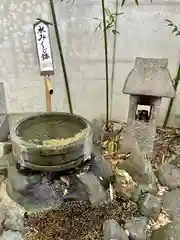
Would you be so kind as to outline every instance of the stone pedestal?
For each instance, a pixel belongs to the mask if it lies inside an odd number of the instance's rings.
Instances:
[[[13,200],[17,202],[24,207],[27,212],[37,211],[46,209],[50,209],[54,208],[58,206],[68,199],[73,199],[89,201],[93,204],[97,204],[101,203],[105,201],[107,196],[106,191],[113,176],[113,175],[107,163],[103,158],[99,158],[95,156],[90,160],[82,165],[77,169],[73,169],[66,172],[37,172],[27,169],[19,172],[16,167],[16,164],[12,154],[7,155],[9,164],[8,171],[7,193]]]

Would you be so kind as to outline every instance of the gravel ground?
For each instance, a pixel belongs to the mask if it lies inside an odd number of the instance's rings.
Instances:
[[[133,216],[138,216],[139,212],[138,211],[137,205],[131,202],[124,202],[121,200],[117,200],[104,206],[94,208],[85,202],[77,202],[73,201],[65,203],[60,209],[37,214],[33,214],[27,217],[25,221],[25,233],[24,240],[52,240],[54,239],[59,240],[97,240],[102,239],[102,226],[105,220],[111,218],[115,219],[121,223],[125,220]],[[154,157],[153,165],[156,169],[162,164],[170,158],[172,154],[180,155],[180,130],[174,129],[157,129],[157,134],[155,142],[154,153],[155,159]],[[112,156],[110,162],[114,165],[118,164],[119,159],[126,157],[119,153]],[[109,160],[107,155],[106,157],[108,161]]]
[[[81,202],[71,201],[64,204],[60,209],[51,211],[32,214],[28,216],[25,222],[25,234],[24,238],[27,240],[54,240],[52,239],[61,240],[97,240],[102,239],[102,227],[105,220],[111,218],[115,219],[121,224],[123,224],[125,219],[129,218],[133,216],[138,215],[137,205],[132,202],[124,202],[121,200],[117,201],[117,200],[108,204],[97,207],[93,207],[86,202]]]

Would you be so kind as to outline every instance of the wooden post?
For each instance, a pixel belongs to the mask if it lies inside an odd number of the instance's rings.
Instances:
[[[50,112],[52,111],[51,96],[53,94],[53,90],[51,86],[50,76],[45,75],[44,77],[45,85],[46,99],[46,101],[47,111]]]

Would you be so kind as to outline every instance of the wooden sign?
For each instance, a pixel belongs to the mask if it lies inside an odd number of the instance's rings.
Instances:
[[[50,38],[49,29],[49,25],[53,25],[52,24],[46,21],[39,19],[38,19],[39,21],[34,24],[34,31],[36,42],[37,49],[37,53],[39,61],[40,74],[45,76],[46,75],[54,75],[54,71],[53,60],[52,55]]]

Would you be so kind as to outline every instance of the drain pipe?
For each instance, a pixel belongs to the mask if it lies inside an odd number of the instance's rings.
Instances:
[[[69,84],[67,74],[64,58],[62,49],[60,36],[57,23],[56,15],[55,11],[54,4],[53,0],[50,0],[50,6],[52,14],[53,20],[56,36],[59,52],[61,60],[62,67],[63,71],[64,78],[66,89],[68,101],[70,113],[73,114],[73,112],[71,98]]]
[[[163,125],[163,128],[166,128],[168,122],[171,112],[174,101],[174,98],[171,98],[170,101],[166,115]],[[179,64],[177,75],[175,79],[174,88],[176,93],[177,90],[178,84],[180,80],[180,66]]]

